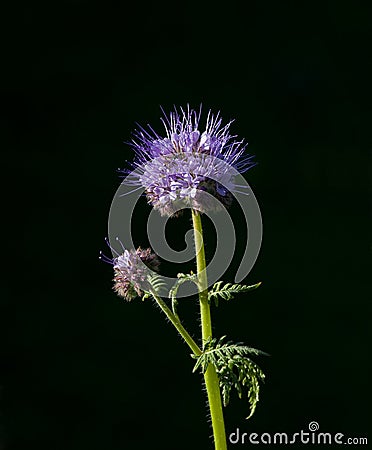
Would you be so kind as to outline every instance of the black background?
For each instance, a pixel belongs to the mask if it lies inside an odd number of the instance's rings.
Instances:
[[[213,310],[215,333],[263,349],[272,357],[258,360],[268,377],[255,416],[246,422],[247,404],[234,398],[225,412],[227,431],[265,432],[306,430],[310,420],[318,421],[323,432],[343,432],[347,437],[366,436],[369,426],[367,320],[371,305],[367,264],[371,249],[368,234],[371,100],[371,10],[360,2],[181,2],[166,5],[78,1],[14,4],[4,16],[2,105],[3,179],[7,180],[3,194],[4,222],[12,226],[3,236],[3,260],[11,271],[2,284],[1,439],[4,449],[168,449],[213,448],[200,376],[192,374],[188,350],[151,302],[124,303],[111,292],[112,269],[96,258],[104,246],[109,206],[120,181],[116,170],[133,157],[126,144],[137,121],[160,129],[160,104],[167,110],[174,104],[221,110],[224,119],[237,118],[232,130],[246,139],[259,164],[245,175],[259,201],[264,223],[264,237],[260,256],[246,283],[263,282],[261,289]],[[181,304],[181,312],[194,337],[199,333],[197,304],[189,300]],[[169,224],[169,238],[175,247],[183,245],[178,226],[187,231],[191,221],[186,217]],[[133,218],[137,232],[145,224],[149,209],[144,199]],[[234,212],[237,231],[240,225],[239,212]],[[233,278],[233,266],[224,278]]]

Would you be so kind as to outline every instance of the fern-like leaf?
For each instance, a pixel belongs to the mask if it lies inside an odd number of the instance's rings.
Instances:
[[[156,293],[156,294],[161,296],[164,289],[166,285],[163,280],[161,276],[157,274],[155,274],[148,277],[148,281],[151,287],[151,290]]]
[[[260,282],[256,284],[252,285],[244,285],[228,283],[224,284],[223,280],[215,283],[211,289],[208,294],[208,298],[209,304],[213,299],[217,307],[219,298],[226,300],[230,300],[237,294],[244,293],[258,288],[262,283]]]
[[[203,352],[197,359],[193,372],[200,368],[204,374],[210,363],[214,366],[218,375],[222,396],[224,406],[227,406],[230,400],[231,389],[235,388],[238,394],[241,399],[245,390],[250,407],[250,413],[247,418],[251,417],[255,411],[259,396],[260,382],[264,381],[265,376],[260,367],[247,356],[252,354],[259,355],[266,355],[268,354],[257,349],[245,346],[241,343],[234,344],[230,341],[224,343],[225,335],[221,339],[210,339],[206,344]]]

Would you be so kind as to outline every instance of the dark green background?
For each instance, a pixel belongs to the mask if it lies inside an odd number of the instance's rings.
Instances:
[[[226,430],[251,432],[300,431],[315,419],[324,432],[341,432],[348,436],[366,436],[370,424],[368,338],[370,303],[370,275],[366,265],[371,252],[368,235],[371,99],[371,8],[356,1],[190,3],[119,5],[112,2],[67,1],[63,2],[14,4],[4,18],[9,25],[3,43],[4,74],[2,107],[3,177],[8,182],[2,195],[5,224],[12,224],[3,237],[3,259],[11,271],[2,284],[1,437],[5,449],[167,449],[212,448],[211,429],[206,420],[206,398],[197,375],[191,374],[189,351],[151,302],[124,303],[111,292],[111,268],[97,260],[99,250],[104,248],[109,206],[120,181],[116,170],[133,157],[122,141],[129,140],[136,121],[159,128],[160,104],[167,110],[174,104],[219,109],[226,119],[237,118],[232,131],[246,138],[259,164],[246,175],[258,199],[265,224],[261,254],[246,282],[264,281],[261,289],[213,310],[215,333],[268,351],[272,357],[258,360],[268,376],[255,417],[246,422],[247,404],[234,398],[226,411]],[[179,308],[194,336],[199,334],[196,302],[186,299]],[[149,209],[144,199],[133,218],[139,245]],[[182,245],[178,226],[185,230],[191,225],[187,217],[169,225],[169,239],[177,249]],[[237,231],[241,228],[239,211],[233,209]],[[224,279],[234,276],[234,264]]]

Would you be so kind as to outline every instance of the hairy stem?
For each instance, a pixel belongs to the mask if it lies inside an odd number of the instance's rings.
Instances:
[[[155,300],[167,317],[175,327],[185,341],[196,356],[200,356],[202,352],[198,345],[195,342],[181,323],[177,315],[176,315],[171,311],[163,300],[158,295],[151,291],[151,294]]]
[[[212,337],[212,328],[210,308],[208,300],[208,286],[206,268],[206,263],[203,236],[201,217],[197,211],[192,210],[192,214],[196,252],[197,271],[199,288],[199,297],[201,317],[202,333],[203,347],[206,341]],[[204,375],[212,423],[215,446],[215,450],[227,450],[225,429],[220,390],[218,376],[214,366],[210,364],[207,369]]]

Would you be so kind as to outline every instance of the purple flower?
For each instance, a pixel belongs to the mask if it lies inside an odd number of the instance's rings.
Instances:
[[[152,252],[150,248],[144,250],[139,247],[137,250],[127,250],[123,248],[123,254],[118,254],[111,246],[111,249],[118,255],[112,259],[107,257],[101,253],[101,259],[106,262],[112,264],[114,269],[114,284],[113,289],[119,296],[124,298],[129,301],[133,300],[136,296],[142,296],[144,290],[149,290],[151,286],[147,279],[151,275],[151,271],[158,271],[159,265],[160,263],[156,255]]]
[[[153,207],[159,210],[162,215],[171,215],[185,207],[191,207],[204,212],[212,208],[215,209],[218,202],[212,200],[210,196],[218,200],[225,206],[230,206],[232,199],[231,193],[236,189],[232,168],[242,173],[256,164],[252,162],[252,156],[244,155],[246,145],[243,140],[236,140],[236,136],[230,134],[231,121],[224,125],[218,112],[215,116],[209,110],[204,128],[200,126],[201,107],[198,113],[188,107],[185,112],[182,108],[180,114],[176,108],[168,116],[164,113],[162,120],[165,130],[165,136],[161,136],[155,132],[151,126],[146,129],[140,126],[134,133],[134,138],[130,144],[134,150],[136,155],[132,164],[133,173],[125,181],[144,188],[149,202]],[[124,171],[127,175],[130,171]]]

